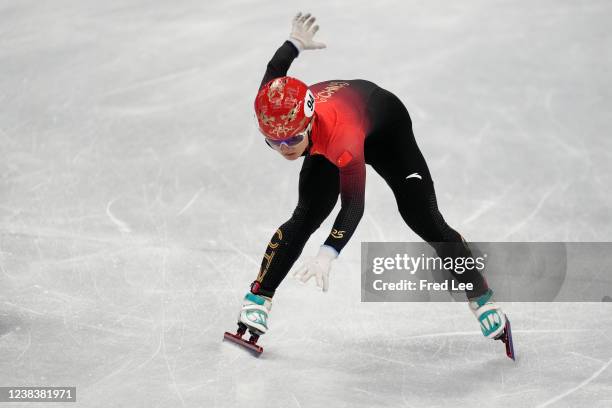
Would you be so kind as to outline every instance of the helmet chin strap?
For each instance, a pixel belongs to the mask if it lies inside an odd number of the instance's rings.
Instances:
[[[312,139],[312,129],[316,116],[316,112],[315,112],[308,126],[308,135],[307,133],[308,140],[308,144],[303,154],[304,155],[308,155],[313,144]]]

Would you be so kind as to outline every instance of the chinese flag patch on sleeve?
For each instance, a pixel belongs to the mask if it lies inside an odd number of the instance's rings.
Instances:
[[[353,156],[346,150],[337,158],[336,163],[338,167],[343,167],[350,163],[353,158]]]

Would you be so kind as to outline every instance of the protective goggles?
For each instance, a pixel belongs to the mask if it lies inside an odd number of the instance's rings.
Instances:
[[[307,137],[309,132],[311,128],[310,122],[306,129],[302,132],[292,136],[286,139],[279,140],[275,140],[267,138],[265,140],[268,145],[273,148],[279,148],[284,144],[288,147],[292,147],[297,145],[303,141]]]

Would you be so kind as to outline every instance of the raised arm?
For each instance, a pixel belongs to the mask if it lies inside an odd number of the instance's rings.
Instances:
[[[294,59],[299,55],[298,49],[289,41],[285,41],[278,49],[270,61],[268,62],[267,67],[259,88],[260,89],[269,81],[276,78],[286,76],[289,68]]]
[[[268,63],[266,71],[260,85],[260,89],[268,82],[273,79],[287,75],[290,66],[294,59],[298,57],[299,53],[304,50],[318,49],[325,48],[325,44],[313,40],[314,36],[319,29],[319,25],[313,25],[316,19],[309,13],[303,15],[299,13],[292,19],[292,30],[288,40],[283,43]]]

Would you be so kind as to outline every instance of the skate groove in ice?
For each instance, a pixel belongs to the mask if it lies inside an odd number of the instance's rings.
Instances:
[[[117,200],[115,199],[114,199],[110,201],[109,202],[106,207],[106,212],[111,221],[117,226],[120,232],[127,233],[131,232],[131,230],[128,224],[114,216],[112,212],[111,213],[111,208],[112,204]]]
[[[543,403],[536,406],[536,408],[544,408],[553,404],[561,400],[571,394],[577,391],[587,385],[601,375],[612,363],[612,358],[611,358],[588,378],[583,381],[574,387],[573,387]]]

